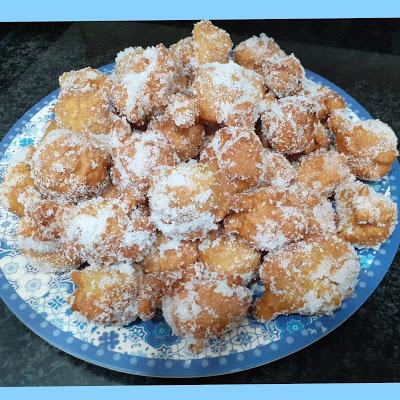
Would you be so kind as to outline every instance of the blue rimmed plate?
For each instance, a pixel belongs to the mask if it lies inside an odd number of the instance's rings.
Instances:
[[[400,240],[400,229],[398,224],[390,239],[378,249],[364,249],[358,252],[362,269],[357,287],[353,296],[344,302],[342,308],[330,316],[317,317],[283,316],[270,323],[260,323],[249,317],[245,322],[222,338],[209,341],[204,351],[196,356],[188,350],[186,341],[172,335],[171,330],[161,317],[145,322],[139,321],[123,327],[106,327],[84,321],[74,314],[66,300],[74,290],[74,285],[68,275],[44,274],[28,263],[19,253],[14,237],[18,224],[18,218],[0,206],[0,294],[4,301],[17,317],[34,332],[53,345],[70,354],[94,364],[115,370],[141,375],[164,377],[199,377],[237,372],[271,362],[306,347],[333,330],[353,314],[361,306],[377,287],[389,268],[397,250]],[[48,120],[52,118],[51,110],[60,91],[56,90],[33,107],[14,125],[1,142],[0,155],[0,173],[2,177],[12,156],[22,148],[37,142],[42,135]],[[389,196],[398,203],[399,194],[400,168],[397,159],[388,176],[373,185],[374,189]],[[343,96],[351,109],[362,119],[371,118],[367,111],[345,92],[330,82],[307,70],[307,77],[331,88]],[[110,73],[115,65],[111,64],[100,69],[104,72]]]

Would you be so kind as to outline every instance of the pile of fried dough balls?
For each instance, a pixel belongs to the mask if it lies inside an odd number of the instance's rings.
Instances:
[[[194,24],[192,35],[170,46],[130,47],[118,53],[114,72],[109,76],[89,67],[65,73],[60,77],[61,92],[54,108],[55,119],[51,121],[39,143],[18,154],[9,167],[3,185],[3,194],[9,210],[21,217],[17,238],[20,252],[40,269],[70,274],[77,288],[70,300],[73,309],[89,320],[103,324],[127,324],[138,318],[149,320],[159,309],[176,335],[186,338],[191,351],[201,351],[208,339],[218,337],[243,321],[250,310],[259,321],[269,321],[282,314],[320,315],[332,313],[355,289],[360,269],[355,247],[374,247],[389,238],[397,221],[396,204],[361,181],[378,181],[387,174],[398,154],[396,136],[389,126],[378,120],[361,120],[349,109],[341,96],[330,89],[307,79],[300,61],[293,54],[288,55],[266,34],[246,39],[234,48],[229,34],[206,20]],[[249,286],[260,279],[266,292],[254,302]]]

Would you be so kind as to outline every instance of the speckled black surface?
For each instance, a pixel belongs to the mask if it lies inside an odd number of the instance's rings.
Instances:
[[[399,348],[400,320],[400,259],[398,254],[392,266],[379,287],[359,311],[332,333],[306,349],[268,365],[244,372],[213,378],[181,380],[147,378],[110,371],[76,359],[56,349],[31,332],[0,301],[0,386],[153,384],[262,383],[355,382],[385,382],[400,381],[400,352]],[[116,52],[130,45],[148,45],[162,42],[169,44],[187,35],[190,31],[188,24],[170,23],[93,23],[61,24],[44,24],[0,25],[0,138],[4,135],[12,125],[25,111],[59,85],[57,79],[61,72],[90,65],[96,67],[112,62]],[[311,21],[303,22],[242,22],[231,23],[224,21],[223,25],[240,34],[231,34],[235,42],[242,39],[244,32],[248,35],[264,31],[274,36],[288,52],[293,51],[302,61],[304,66],[339,85],[358,101],[374,116],[390,124],[396,133],[400,133],[400,26],[398,22],[366,21],[331,21],[326,24]]]

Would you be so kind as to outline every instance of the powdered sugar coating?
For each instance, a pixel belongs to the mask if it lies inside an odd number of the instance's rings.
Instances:
[[[193,162],[180,164],[173,168],[168,169],[164,175],[159,177],[149,192],[149,202],[151,213],[151,219],[155,226],[166,236],[178,236],[185,238],[202,237],[209,231],[217,228],[217,223],[227,214],[230,198],[230,194],[227,188],[227,183],[222,175],[214,172],[206,166]]]

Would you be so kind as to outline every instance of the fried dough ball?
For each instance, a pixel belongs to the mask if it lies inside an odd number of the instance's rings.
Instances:
[[[302,85],[304,78],[304,70],[299,60],[292,54],[290,55],[278,55],[267,58],[262,65],[262,74],[266,86],[270,90],[278,97],[292,96],[298,93],[302,90]]]
[[[174,62],[177,72],[178,78],[180,85],[183,90],[187,90],[193,79],[196,71],[198,67],[198,63],[194,56],[193,43],[193,39],[191,36],[180,40],[176,43],[172,44],[169,48],[171,56]]]
[[[70,204],[66,205],[61,205],[54,201],[41,198],[30,202],[26,205],[25,214],[31,223],[32,229],[36,228],[36,236],[43,240],[58,240],[62,238],[64,231],[62,220],[64,213],[72,207]]]
[[[262,161],[263,145],[253,130],[246,127],[239,127],[230,126],[219,129],[203,150],[200,156],[201,163],[206,163],[215,170],[220,171],[226,175],[230,181],[234,182],[243,183],[245,188],[258,184],[263,169],[261,165]]]
[[[28,260],[32,265],[45,272],[67,272],[78,267],[81,263],[80,257],[66,257],[62,250],[61,239],[49,238],[49,227],[44,227],[40,224],[40,220],[25,216],[20,219],[20,226],[16,236],[19,250]],[[53,223],[50,228],[54,228],[55,224]]]
[[[63,247],[66,254],[72,257],[79,256],[82,260],[95,265],[110,265],[125,262],[139,262],[150,249],[155,239],[154,229],[144,208],[138,206],[131,214],[127,205],[116,200],[97,197],[80,203],[65,213],[63,220],[64,228]]]
[[[263,108],[264,89],[264,85],[262,77],[254,71],[246,69],[231,61],[227,63],[213,63],[207,64],[199,68],[193,83],[193,90],[200,112],[200,117],[207,121],[230,125],[253,125],[258,118]]]
[[[182,93],[176,93],[171,96],[168,100],[168,104],[165,113],[173,120],[174,124],[178,127],[184,128],[188,128],[194,125],[198,121],[199,115],[199,110],[195,99],[191,96],[186,95]]]
[[[198,122],[188,127],[183,127],[177,126],[173,119],[165,114],[154,117],[150,122],[148,126],[148,131],[157,132],[165,136],[172,145],[180,161],[185,161],[198,156],[203,143],[204,135],[204,128],[202,124]]]
[[[329,127],[334,133],[336,140],[336,148],[340,153],[344,153],[347,157],[349,165],[352,171],[358,178],[373,181],[379,180],[390,171],[392,164],[398,155],[397,144],[397,137],[391,128],[386,124],[378,120],[366,120],[362,121],[352,115],[346,110],[337,110],[332,113],[328,120]]]
[[[262,133],[268,143],[274,151],[285,154],[291,155],[301,153],[307,153],[315,149],[315,131],[317,119],[311,102],[307,100],[304,96],[293,96],[284,98],[270,104],[267,110],[262,116]]]
[[[206,20],[195,23],[192,31],[193,43],[193,48],[196,59],[200,65],[216,62],[223,63],[228,61],[228,57],[233,45],[229,34],[222,29],[214,26],[210,21]]]
[[[177,157],[173,150],[170,143],[165,136],[157,132],[148,131],[144,133],[135,132],[126,140],[122,141],[118,147],[114,149],[112,156],[114,165],[111,170],[112,182],[122,189],[129,189],[136,198],[140,199],[144,198],[148,190],[158,173],[167,167],[175,165],[177,161]]]
[[[61,89],[61,93],[57,102],[54,108],[55,117],[58,127],[76,132],[91,133],[97,134],[109,132],[112,124],[111,91],[111,83],[108,77],[104,74],[89,67],[80,70],[67,72],[62,75],[59,79]]]
[[[234,49],[234,57],[236,63],[248,69],[252,69],[260,74],[264,71],[262,67],[266,59],[277,56],[285,56],[284,52],[274,40],[263,33],[261,33],[259,37],[254,36],[238,44]]]
[[[31,202],[40,198],[40,194],[31,176],[30,162],[33,152],[33,147],[28,147],[23,150],[19,150],[19,152],[13,159],[9,165],[4,177],[4,180],[1,186],[1,194],[8,209],[19,216],[24,216],[26,205]]]
[[[262,157],[261,164],[262,172],[259,180],[261,184],[282,187],[288,186],[293,180],[295,176],[295,169],[293,165],[287,160],[285,156],[279,153],[272,151],[268,149],[264,148],[262,152]]]
[[[109,183],[109,176],[108,169],[110,162],[110,158],[107,152],[103,151],[94,140],[80,134],[65,130],[58,129],[50,132],[45,139],[39,143],[32,157],[31,171],[34,182],[44,196],[59,201],[73,202],[100,194]]]
[[[179,236],[183,239],[195,239],[203,237],[210,231],[217,228],[217,223],[227,214],[231,197],[228,187],[228,182],[224,175],[214,171],[208,166],[194,162],[180,164],[165,171],[164,176],[159,176],[149,192],[149,201],[152,222],[165,236]]]
[[[72,310],[78,312],[88,320],[102,324],[127,324],[133,321],[137,318],[137,302],[143,275],[140,270],[131,265],[126,263],[122,263],[105,267],[91,266],[79,271],[72,271],[71,278],[77,287],[71,299],[71,304]]]
[[[183,78],[184,86],[188,86],[192,81],[197,70],[201,65],[215,62],[222,63],[228,62],[229,54],[232,48],[232,42],[228,33],[222,29],[215,26],[209,21],[202,21],[194,25],[191,37],[185,38],[170,46],[170,50],[171,54],[179,73]]]
[[[319,193],[325,197],[331,197],[339,184],[349,179],[354,179],[347,164],[346,156],[333,150],[328,151],[318,151],[302,157],[296,171],[296,182],[301,184]]]
[[[335,231],[334,211],[329,201],[315,194],[302,187],[293,185],[288,188],[272,187],[262,187],[236,195],[230,208],[235,212],[227,216],[224,221],[224,225],[227,232],[237,234],[259,250],[268,251],[281,247],[289,243],[298,241],[311,234],[322,234]]]
[[[338,235],[347,241],[358,247],[372,247],[382,243],[390,237],[395,227],[397,219],[397,206],[390,198],[379,193],[375,192],[373,188],[358,181],[346,182],[338,187],[335,198],[338,217]]]
[[[177,88],[176,68],[170,53],[164,45],[160,44],[155,47],[148,47],[144,49],[140,47],[130,47],[117,54],[115,72],[114,76],[113,101],[115,108],[131,122],[142,126],[156,110],[166,105],[168,98]]]
[[[237,236],[224,234],[224,232],[210,233],[207,238],[200,243],[199,248],[199,260],[208,271],[236,279],[236,277],[240,277],[246,285],[255,277],[260,264],[261,258],[260,252],[255,249],[243,240]]]
[[[144,258],[140,265],[145,274],[144,281],[141,290],[141,294],[138,306],[139,315],[141,319],[146,320],[151,319],[154,315],[156,309],[161,307],[161,301],[163,296],[171,293],[183,277],[184,272],[188,267],[196,262],[198,258],[198,246],[197,242],[183,241],[166,237],[162,234],[158,233],[157,238],[150,251]]]
[[[163,316],[172,329],[173,333],[187,339],[191,351],[198,352],[202,350],[207,340],[219,337],[240,324],[246,317],[251,300],[250,290],[240,285],[232,285],[224,278],[202,271],[197,263],[197,271],[193,278],[188,280],[181,285],[170,295],[163,298],[162,304]]]
[[[256,302],[254,314],[258,320],[267,321],[276,318],[278,315],[296,313],[303,315],[311,315],[332,314],[333,311],[341,306],[342,301],[349,297],[354,291],[360,270],[357,254],[352,246],[336,236],[314,239],[288,245],[274,252],[268,254],[261,268],[261,274],[266,290],[262,297]]]
[[[124,203],[127,207],[128,212],[131,212],[139,206],[139,205],[144,203],[142,196],[138,196],[136,192],[127,188],[123,189],[111,183],[107,188],[106,188],[101,197],[105,199],[110,199],[120,201],[118,202]]]
[[[335,109],[342,109],[346,107],[346,104],[343,98],[337,93],[327,87],[312,81],[309,79],[304,79],[303,84],[303,92],[304,96],[310,99],[314,104],[316,108],[317,117],[321,120],[325,121]]]

